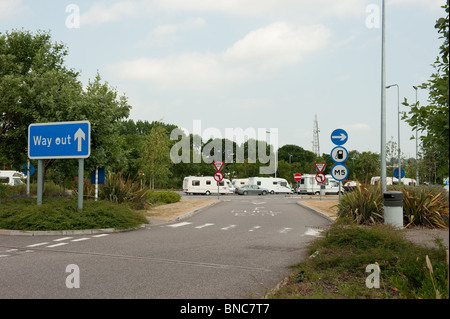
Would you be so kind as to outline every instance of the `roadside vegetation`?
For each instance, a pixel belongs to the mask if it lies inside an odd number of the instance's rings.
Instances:
[[[395,190],[403,193],[403,203],[404,223],[405,227],[421,226],[425,227],[445,229],[449,229],[449,193],[442,188],[422,186],[417,187],[411,186],[390,186],[387,190]],[[357,224],[366,225],[374,225],[383,223],[383,211],[384,207],[383,202],[383,196],[380,185],[362,185],[355,188],[353,192],[348,192],[341,200],[337,206],[338,210],[338,219],[348,219]]]
[[[86,192],[82,211],[78,211],[77,195],[75,191],[70,194],[66,191],[61,192],[60,188],[51,182],[46,184],[44,188],[44,196],[42,205],[37,206],[35,197],[36,191],[35,186],[31,187],[30,193],[32,197],[28,198],[26,194],[26,185],[14,186],[0,185],[0,229],[29,230],[39,231],[44,230],[72,230],[110,228],[123,229],[134,228],[147,223],[146,212],[148,208],[156,206],[179,201],[181,196],[173,191],[151,191],[128,179],[122,178],[120,174],[115,175],[109,174],[105,180],[105,185],[100,185],[99,189],[98,200],[94,201],[94,185],[85,182]]]
[[[448,250],[438,241],[438,249],[426,248],[413,244],[403,238],[400,231],[386,225],[362,226],[347,221],[336,223],[324,233],[323,237],[313,242],[309,247],[308,251],[309,257],[303,262],[292,267],[292,273],[285,283],[278,290],[267,293],[266,298],[285,299],[295,298],[304,299],[440,299],[449,298],[448,271],[449,273]],[[373,276],[377,267],[379,275],[378,286]]]

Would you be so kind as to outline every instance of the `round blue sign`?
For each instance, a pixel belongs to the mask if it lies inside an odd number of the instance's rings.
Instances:
[[[27,165],[24,165],[22,168],[22,173],[26,176],[28,173]],[[35,167],[34,166],[30,164],[30,169],[29,167],[30,175],[31,176],[33,175],[35,171]]]
[[[398,169],[397,167],[394,171],[394,177],[398,179],[399,177]],[[401,170],[401,178],[404,178],[405,176],[405,172],[402,168]]]
[[[337,129],[333,131],[331,135],[331,141],[336,145],[342,145],[346,143],[348,139],[348,135],[346,131],[342,129]]]

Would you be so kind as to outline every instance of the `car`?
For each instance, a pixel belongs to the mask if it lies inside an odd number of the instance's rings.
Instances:
[[[268,193],[268,189],[259,187],[260,186],[254,185],[245,185],[241,186],[238,186],[235,191],[237,194],[242,195],[252,194],[265,195]]]

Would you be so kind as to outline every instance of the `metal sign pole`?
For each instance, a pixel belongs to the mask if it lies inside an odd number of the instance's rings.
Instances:
[[[37,185],[37,204],[38,206],[42,204],[43,185],[43,165],[43,161],[42,159],[38,159],[38,166]]]
[[[84,165],[84,159],[80,158],[82,159],[79,159],[79,163],[78,182],[78,209],[80,212],[83,208],[83,189]]]
[[[98,195],[98,167],[96,167],[95,176],[95,201],[97,201]]]

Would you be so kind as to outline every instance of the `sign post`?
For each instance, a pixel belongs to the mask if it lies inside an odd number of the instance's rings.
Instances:
[[[84,159],[90,157],[90,140],[91,134],[89,121],[75,121],[71,122],[35,123],[28,126],[28,155],[29,159],[38,159],[37,203],[37,205],[42,205],[43,181],[43,159],[79,159],[78,182],[78,209],[81,211],[83,207],[83,190],[84,168]]]
[[[339,183],[339,203],[341,199],[341,181],[346,179],[348,175],[348,169],[343,163],[347,160],[348,156],[348,151],[342,145],[346,143],[348,139],[348,135],[346,131],[342,129],[335,129],[331,135],[331,141],[338,147],[333,148],[330,154],[333,161],[338,164],[333,166],[331,170],[331,174]]]
[[[214,179],[217,183],[218,194],[217,195],[219,200],[220,191],[219,190],[219,182],[223,180],[224,176],[223,175],[220,171],[223,167],[224,162],[213,162],[213,164],[216,170],[216,172],[213,177]]]

